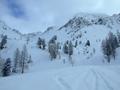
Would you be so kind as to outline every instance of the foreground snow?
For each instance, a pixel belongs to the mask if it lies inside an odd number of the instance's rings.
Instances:
[[[44,71],[31,73],[23,74],[25,75],[14,76],[3,78],[0,79],[0,90],[119,90],[120,88],[120,66],[89,66],[85,65],[87,66],[71,67],[60,69],[56,69]]]

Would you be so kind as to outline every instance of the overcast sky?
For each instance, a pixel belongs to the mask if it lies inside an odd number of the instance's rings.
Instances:
[[[47,27],[52,26],[60,26],[67,22],[71,17],[80,12],[95,13],[104,13],[110,15],[114,14],[115,13],[119,13],[120,11],[120,0],[0,0],[0,20],[2,20],[6,22],[10,27],[18,29],[20,32],[24,33],[28,33],[33,32],[42,31],[46,30]]]

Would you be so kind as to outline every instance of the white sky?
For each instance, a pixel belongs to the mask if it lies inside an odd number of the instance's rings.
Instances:
[[[46,30],[47,27],[52,26],[60,26],[67,22],[70,18],[76,14],[81,12],[94,13],[103,13],[111,15],[115,13],[117,13],[116,14],[120,12],[120,0],[0,0],[0,20],[2,20],[6,22],[10,27],[18,29],[20,32],[24,33],[28,33],[33,32],[42,31]],[[19,6],[17,8],[9,5],[15,5]]]

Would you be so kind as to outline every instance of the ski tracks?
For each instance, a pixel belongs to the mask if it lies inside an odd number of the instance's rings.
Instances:
[[[91,69],[92,74],[93,73],[96,78],[96,86],[95,84],[96,89],[94,90],[101,90],[102,87],[102,90],[104,89],[105,90],[115,90],[113,88],[109,83],[105,77],[105,74],[101,72],[99,71],[101,70],[96,71],[98,70]],[[101,86],[101,84],[102,84],[102,85]],[[104,84],[104,85],[103,86],[103,84]]]
[[[98,90],[98,77],[95,72],[91,69],[88,71],[90,72],[88,76],[89,77],[86,77],[85,81],[83,82],[85,82],[87,87],[92,90]],[[91,75],[93,76],[90,76]]]
[[[78,72],[78,75],[74,77],[74,80],[72,80],[73,82],[72,83],[69,82],[69,79],[67,80],[63,77],[59,75],[56,75],[56,81],[58,84],[63,90],[89,90],[89,89],[84,81],[86,77],[88,77],[89,73],[88,69],[87,71],[85,70],[85,72],[82,72],[82,73],[81,72]],[[73,79],[73,78],[70,78]],[[65,76],[66,77],[66,76]],[[71,80],[70,81],[71,81]]]
[[[57,83],[62,89],[63,90],[115,90],[114,85],[110,83],[111,78],[107,77],[110,75],[106,72],[105,66],[104,68],[100,67],[99,68],[91,67],[90,68],[80,71],[78,70],[77,72],[73,73],[73,77],[72,78],[69,74],[65,74],[63,75],[57,74],[55,77],[55,79]],[[118,87],[117,83],[119,83],[114,81],[113,83],[116,83],[116,86],[119,88],[119,85]],[[113,77],[112,79],[114,79]]]
[[[62,78],[61,77],[57,77],[57,80],[60,86],[65,90],[72,90],[71,86]]]

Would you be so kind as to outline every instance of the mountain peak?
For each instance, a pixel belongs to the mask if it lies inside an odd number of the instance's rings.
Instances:
[[[100,13],[89,13],[82,12],[78,13],[72,17],[108,17],[108,15]]]

